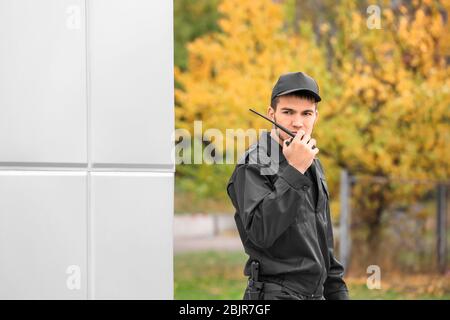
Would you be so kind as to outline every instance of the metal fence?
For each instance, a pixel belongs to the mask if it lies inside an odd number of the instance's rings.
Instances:
[[[382,238],[383,244],[383,254],[390,265],[402,270],[421,271],[437,271],[444,274],[447,270],[447,264],[450,254],[448,240],[448,202],[450,182],[426,179],[406,179],[351,175],[347,170],[342,170],[340,184],[340,196],[339,256],[342,263],[348,271],[352,261],[363,256],[367,264],[371,263],[367,246],[360,234],[361,225],[355,225],[352,221],[358,214],[352,206],[352,191],[357,187],[362,187],[372,184],[399,183],[403,185],[421,185],[429,189],[422,198],[406,207],[392,205],[385,209]],[[365,255],[360,253],[365,251]],[[432,206],[426,205],[432,203]]]

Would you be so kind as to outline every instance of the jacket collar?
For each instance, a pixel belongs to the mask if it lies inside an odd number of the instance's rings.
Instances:
[[[282,151],[282,146],[270,135],[270,131],[263,131],[260,136],[257,146],[258,150],[258,155],[262,157],[266,156],[270,158],[270,162],[277,165],[283,163],[287,161]]]

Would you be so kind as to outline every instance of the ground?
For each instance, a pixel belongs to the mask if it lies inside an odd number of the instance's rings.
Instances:
[[[174,258],[175,286],[175,299],[179,300],[186,299],[214,299],[219,300],[224,299],[241,300],[246,284],[246,279],[243,275],[242,270],[247,257],[241,250],[209,251],[201,251],[177,253]],[[361,277],[350,277],[346,279],[351,299],[450,299],[450,275],[417,275],[405,276],[400,274],[391,277],[391,279],[382,279],[382,289],[368,290],[366,283],[366,279]]]

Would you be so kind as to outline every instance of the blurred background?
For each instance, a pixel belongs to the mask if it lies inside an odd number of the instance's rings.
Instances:
[[[225,133],[227,129],[271,129],[269,124],[247,111],[251,107],[264,114],[269,104],[271,89],[281,73],[303,70],[318,81],[323,101],[318,104],[320,117],[314,131],[331,194],[331,206],[337,255],[346,266],[346,279],[352,299],[450,299],[449,237],[450,135],[450,0],[407,1],[403,0],[382,1],[280,0],[243,1],[239,0],[174,0],[176,115],[176,128],[195,134],[203,148],[212,148],[222,154],[232,152],[236,160],[252,142],[250,138],[244,149],[227,150],[223,141],[205,138],[194,131],[194,121],[202,121],[202,132],[212,127]],[[241,299],[246,283],[242,268],[247,259],[235,229],[233,218],[234,210],[226,194],[226,184],[236,164],[197,164],[181,163],[176,166],[175,205],[175,299]],[[381,273],[381,288],[371,288],[367,280],[374,274],[370,265],[378,266]]]

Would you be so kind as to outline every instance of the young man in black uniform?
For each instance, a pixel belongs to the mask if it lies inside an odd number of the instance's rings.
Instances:
[[[272,91],[271,104],[268,108],[267,116],[297,135],[293,139],[283,131],[275,127],[269,132],[264,132],[256,143],[250,146],[238,163],[227,185],[227,192],[236,210],[235,219],[244,248],[249,257],[243,273],[250,278],[243,299],[292,299],[296,300],[311,299],[348,299],[348,291],[343,278],[343,267],[334,256],[332,225],[330,217],[329,194],[324,172],[319,160],[315,157],[319,151],[315,139],[311,138],[314,125],[318,118],[317,103],[321,100],[318,86],[315,80],[302,72],[283,74],[278,80]]]

